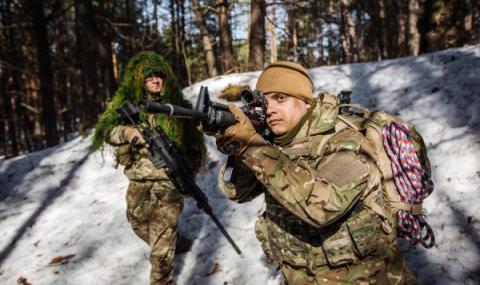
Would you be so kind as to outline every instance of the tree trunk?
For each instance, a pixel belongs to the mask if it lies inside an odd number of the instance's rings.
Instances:
[[[425,53],[429,51],[430,49],[430,44],[428,39],[428,35],[431,30],[432,30],[431,19],[433,12],[433,1],[435,0],[427,0],[423,3],[422,16],[421,14],[420,25],[420,53]]]
[[[98,51],[99,63],[99,67],[101,70],[104,88],[102,104],[107,100],[104,99],[110,99],[116,91],[117,86],[116,82],[114,69],[112,56],[113,52],[112,47],[113,36],[113,32],[110,28],[106,29],[107,26],[100,26],[96,21],[92,21],[93,26],[91,28],[91,32],[95,34],[97,44],[96,46]],[[108,15],[108,11],[102,4],[98,14]],[[89,8],[92,17],[95,17],[91,4]],[[104,109],[104,106],[101,107]]]
[[[406,1],[404,0],[400,0],[398,4],[398,21],[397,19],[398,32],[396,44],[396,56],[405,56],[407,55],[406,50],[407,49],[406,40],[406,26],[407,16],[405,7]],[[420,35],[419,38],[420,40]]]
[[[0,116],[3,118],[2,123],[2,142],[5,150],[3,155],[9,156],[8,145],[9,139],[11,143],[11,155],[15,156],[19,154],[19,142],[17,139],[17,127],[15,123],[16,121],[14,115],[12,100],[12,96],[9,89],[14,90],[19,90],[18,81],[19,77],[16,70],[11,68],[8,69],[0,65],[0,92],[3,99],[3,115]],[[7,29],[3,29],[5,44],[1,46],[2,52],[2,58],[3,58],[13,63],[17,63],[16,45],[14,35],[11,29]],[[1,18],[3,27],[8,27],[12,25],[12,19],[9,4],[2,1],[2,9],[4,13]],[[5,47],[5,52],[2,51]]]
[[[380,56],[381,59],[385,59],[388,57],[386,45],[386,32],[385,25],[386,27],[385,14],[386,14],[385,9],[385,0],[379,0],[378,3],[379,7],[378,8],[378,13],[379,29],[378,40]]]
[[[356,32],[356,40],[358,52],[358,61],[361,62],[366,60],[365,56],[364,43],[365,22],[364,15],[365,10],[362,1],[357,1],[356,5],[357,17],[357,22],[354,28],[355,28]]]
[[[356,34],[355,25],[353,21],[351,11],[350,13],[349,8],[346,1],[344,0],[341,5],[343,6],[342,12],[342,16],[344,19],[346,27],[345,26],[346,31],[346,35],[348,40],[348,44],[350,52],[350,57],[349,61],[352,62],[358,62],[359,58],[358,51],[357,37]]]
[[[278,46],[277,37],[275,29],[274,22],[276,21],[275,16],[275,11],[276,5],[274,4],[269,7],[271,7],[269,12],[268,13],[269,17],[267,18],[271,19],[267,21],[267,29],[270,39],[270,63],[276,62],[278,59]]]
[[[335,64],[335,60],[334,57],[335,51],[333,46],[334,30],[335,30],[333,20],[334,9],[333,4],[333,0],[327,0],[327,12],[326,17],[329,28],[329,35],[327,35],[328,47],[328,58],[327,62],[329,66],[330,65]]]
[[[348,31],[347,15],[346,8],[343,2],[343,0],[340,4],[341,21],[340,32],[340,38],[342,51],[343,59],[342,63],[350,63],[352,57]]]
[[[15,104],[15,108],[17,112],[17,117],[23,119],[23,127],[24,135],[28,142],[31,142],[28,147],[29,151],[39,150],[44,148],[44,134],[42,128],[41,105],[41,98],[39,92],[40,91],[39,84],[39,80],[36,73],[32,73],[27,76],[23,86],[25,86],[27,91],[27,96],[24,98],[17,98]],[[25,62],[25,66],[35,66],[35,63],[34,54],[35,56],[33,34],[29,31],[25,31],[22,38],[24,39],[25,45],[25,51],[23,54]],[[25,104],[33,107],[33,109],[29,109],[25,108]]]
[[[315,62],[316,66],[320,65],[324,65],[324,61],[323,56],[324,58],[323,39],[324,39],[323,32],[323,24],[324,22],[320,14],[323,10],[320,2],[315,0],[311,5],[312,5],[311,9],[312,13],[312,23],[313,27],[314,39],[313,45],[318,52],[318,56]]]
[[[265,0],[252,0],[251,3],[250,17],[249,40],[249,55],[248,53],[249,70],[259,70],[263,69],[264,65],[265,43],[265,39],[266,35],[265,30],[265,23],[266,5]]]
[[[288,22],[286,23],[288,24],[289,42],[288,40],[289,47],[287,51],[289,59],[295,62],[298,62],[299,58],[297,26],[296,9],[297,0],[293,0],[292,1],[287,7]]]
[[[96,117],[101,111],[99,101],[102,92],[99,88],[99,79],[97,70],[98,36],[96,26],[92,12],[91,7],[89,2],[85,0],[75,0],[77,27],[76,26],[77,38],[77,58],[81,61],[78,63],[81,74],[82,89],[83,93],[78,103],[82,107],[78,109],[80,118],[80,125],[79,129],[81,132],[92,126],[96,123]]]
[[[478,1],[474,3],[472,0],[471,8],[472,22],[471,26],[470,41],[471,44],[478,44],[480,41],[480,4]]]
[[[202,11],[199,4],[199,0],[192,0],[192,8],[195,15],[197,26],[200,30],[204,53],[206,60],[208,72],[209,77],[214,77],[218,75],[218,72],[216,64],[216,59],[215,52],[212,41],[209,34]]]
[[[179,41],[181,52],[185,66],[185,70],[186,72],[188,85],[192,85],[192,78],[191,65],[188,54],[187,48],[185,44],[186,40],[185,25],[185,11],[184,2],[186,0],[179,0],[177,6],[177,11],[178,19],[177,24],[179,32]]]
[[[50,47],[47,30],[47,23],[44,12],[44,4],[43,0],[27,0],[26,2],[32,14],[32,20],[35,43],[37,52],[37,61],[40,83],[40,92],[42,99],[42,117],[45,130],[45,138],[47,147],[57,145],[59,141],[57,127],[57,119],[55,107],[55,97],[51,59]]]
[[[408,44],[409,54],[416,56],[420,53],[420,35],[419,31],[417,27],[418,22],[420,13],[420,6],[418,0],[409,0],[408,7]]]
[[[222,70],[224,74],[238,71],[238,65],[235,58],[234,53],[232,41],[231,28],[228,20],[229,16],[229,7],[228,0],[216,0],[216,6],[219,28],[220,43],[220,47],[222,52]]]
[[[172,40],[174,45],[174,49],[169,57],[174,71],[182,85],[188,85],[188,76],[189,71],[187,67],[188,63],[182,47],[183,31],[181,15],[181,5],[183,5],[183,0],[171,0],[170,3],[171,31]]]

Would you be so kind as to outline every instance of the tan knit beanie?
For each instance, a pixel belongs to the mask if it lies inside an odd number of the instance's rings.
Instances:
[[[309,103],[313,98],[313,83],[306,69],[300,65],[296,63],[285,61],[279,61],[269,65],[269,66],[264,69],[259,78],[256,85],[256,89],[261,91],[265,94],[272,93],[280,93],[295,97]]]

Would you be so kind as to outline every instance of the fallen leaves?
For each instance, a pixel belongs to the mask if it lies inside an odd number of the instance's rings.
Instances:
[[[213,266],[212,270],[207,274],[203,276],[207,277],[205,276],[210,276],[219,272],[221,272],[221,269],[219,263],[215,263]]]
[[[31,285],[33,284],[29,283],[27,279],[23,277],[19,277],[17,280],[17,284],[24,285]]]
[[[74,254],[69,254],[71,255],[62,256],[58,256],[54,258],[50,261],[49,265],[55,265],[67,263],[70,261],[68,260],[72,258],[76,255]]]

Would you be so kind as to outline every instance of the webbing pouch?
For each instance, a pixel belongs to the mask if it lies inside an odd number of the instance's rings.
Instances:
[[[358,257],[354,253],[354,246],[351,238],[347,229],[343,225],[337,232],[324,241],[323,247],[329,266],[339,266],[353,263],[358,262]]]
[[[374,215],[369,213],[368,210],[364,210],[359,213],[353,212],[351,217],[347,220],[347,224],[348,230],[353,241],[355,253],[360,257],[364,257],[371,254],[377,250],[378,246],[379,238],[379,234],[376,229],[380,226],[377,221],[374,217]]]

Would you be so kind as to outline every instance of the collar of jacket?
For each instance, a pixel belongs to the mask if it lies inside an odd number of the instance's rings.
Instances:
[[[327,133],[334,129],[337,122],[338,110],[338,102],[336,96],[326,93],[321,93],[316,99],[316,104],[311,105],[313,110],[306,114],[306,120],[302,119],[298,126],[301,126],[297,132],[289,132],[294,135],[285,143],[278,144],[283,147],[303,142],[310,136]],[[277,143],[275,139],[275,145]]]

